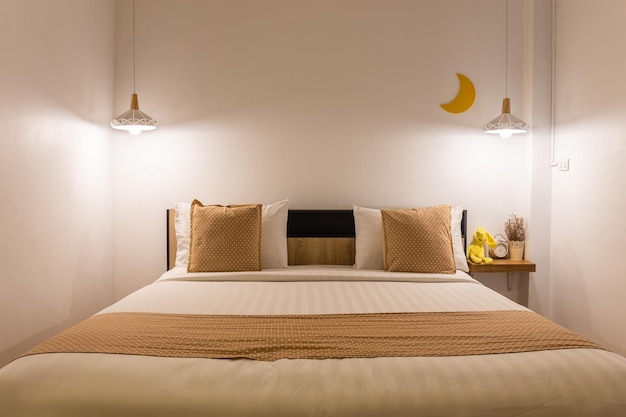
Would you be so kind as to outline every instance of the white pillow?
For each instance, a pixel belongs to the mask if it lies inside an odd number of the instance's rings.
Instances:
[[[353,210],[355,225],[355,267],[358,269],[384,269],[382,238],[382,219],[381,210],[356,206],[353,206]]]
[[[355,221],[355,267],[359,269],[384,269],[382,237],[382,215],[379,209],[366,208],[357,206],[353,206],[354,217]],[[451,228],[455,265],[457,269],[465,272],[469,271],[462,240],[461,229],[461,225],[463,208],[459,206],[451,208]]]
[[[455,264],[457,269],[465,272],[469,272],[469,268],[464,249],[461,227],[463,212],[463,207],[459,206],[453,206],[451,210],[451,229]]]
[[[175,232],[177,241],[177,245],[175,266],[180,266],[187,267],[189,255],[190,237],[190,211],[191,203],[174,203],[175,215]]]
[[[288,265],[287,236],[288,200],[282,201],[268,205],[263,205],[262,210],[261,262],[263,269],[274,268],[286,268]],[[177,241],[177,249],[175,266],[180,266],[187,267],[189,256],[190,234],[190,203],[174,203],[175,212],[175,229]]]
[[[261,261],[263,269],[274,268],[286,268],[288,264],[287,235],[288,203],[288,199],[269,205],[263,205],[262,210],[262,225],[261,248]]]

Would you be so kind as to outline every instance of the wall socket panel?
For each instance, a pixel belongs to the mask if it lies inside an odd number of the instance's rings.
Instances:
[[[557,164],[559,172],[560,171],[569,171],[570,160],[568,159],[560,159]]]

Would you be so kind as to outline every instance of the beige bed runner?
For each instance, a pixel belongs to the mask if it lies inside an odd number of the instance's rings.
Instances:
[[[73,353],[106,353],[156,356],[228,359],[244,358],[257,360],[351,358],[474,355],[572,348],[601,348],[595,344],[533,312],[525,311],[486,311],[473,312],[395,313],[308,315],[264,315],[260,316],[164,314],[148,313],[109,313],[91,317],[29,351],[25,355],[66,352]]]

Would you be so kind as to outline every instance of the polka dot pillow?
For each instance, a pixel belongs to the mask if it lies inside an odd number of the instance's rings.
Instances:
[[[392,272],[438,273],[451,274],[456,273],[450,224],[451,218],[451,207],[446,205],[432,207],[397,210],[381,210],[383,227],[383,242],[384,270]]]
[[[215,205],[204,206],[200,201],[194,200],[191,206],[190,237],[188,272],[220,272],[253,271],[261,270],[261,227],[262,205],[258,204],[225,206]]]

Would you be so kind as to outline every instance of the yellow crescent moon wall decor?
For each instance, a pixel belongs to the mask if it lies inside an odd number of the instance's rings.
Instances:
[[[473,105],[476,95],[475,88],[471,80],[463,74],[457,73],[460,84],[459,90],[457,96],[453,100],[446,104],[439,104],[446,111],[452,113],[461,113],[466,111]]]

